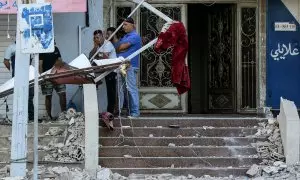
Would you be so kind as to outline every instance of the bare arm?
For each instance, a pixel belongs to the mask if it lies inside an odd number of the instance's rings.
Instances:
[[[64,64],[62,59],[60,56],[56,61],[54,65],[54,66],[58,68],[59,67],[63,66],[63,64]]]
[[[39,60],[39,73],[42,74],[43,70],[43,60]]]
[[[118,53],[122,52],[126,50],[130,47],[130,43],[122,43],[124,44],[120,44],[116,50],[117,54]]]
[[[4,62],[5,67],[9,70],[10,70],[10,61],[8,59],[4,59],[3,64]]]

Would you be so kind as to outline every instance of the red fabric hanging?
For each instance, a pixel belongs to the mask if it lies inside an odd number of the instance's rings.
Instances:
[[[185,63],[185,58],[188,51],[188,40],[185,28],[182,22],[174,22],[166,31],[159,34],[157,43],[155,45],[154,50],[157,52],[161,52],[167,50],[168,48],[173,46],[172,57],[171,68],[172,66],[172,72],[171,74],[172,82],[175,86],[177,88],[178,94],[182,94],[190,90],[190,82],[189,71],[188,67]]]

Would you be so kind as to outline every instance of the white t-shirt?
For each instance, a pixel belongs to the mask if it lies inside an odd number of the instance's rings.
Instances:
[[[101,46],[100,52],[108,53],[109,55],[109,57],[107,58],[112,59],[117,58],[116,51],[113,45],[110,41],[105,40],[104,44],[105,44],[102,48]]]
[[[4,59],[6,59],[11,60],[11,58],[14,54],[15,56],[16,48],[16,44],[14,43],[10,45],[9,45],[5,51],[4,55]]]

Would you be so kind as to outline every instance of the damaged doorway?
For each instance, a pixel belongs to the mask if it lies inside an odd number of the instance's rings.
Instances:
[[[235,76],[236,68],[236,56],[235,52],[236,42],[236,23],[235,19],[236,15],[236,4],[215,4],[211,6],[200,4],[190,4],[188,7],[188,24],[189,44],[190,48],[189,53],[189,58],[192,88],[189,94],[189,112],[198,114],[203,113],[236,113],[236,81]]]

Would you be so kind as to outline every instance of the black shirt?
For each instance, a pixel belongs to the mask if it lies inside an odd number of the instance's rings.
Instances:
[[[43,72],[44,72],[50,69],[54,66],[55,63],[58,58],[61,58],[61,55],[59,50],[55,45],[55,49],[54,52],[50,53],[43,53],[39,54],[39,59],[43,61]]]

